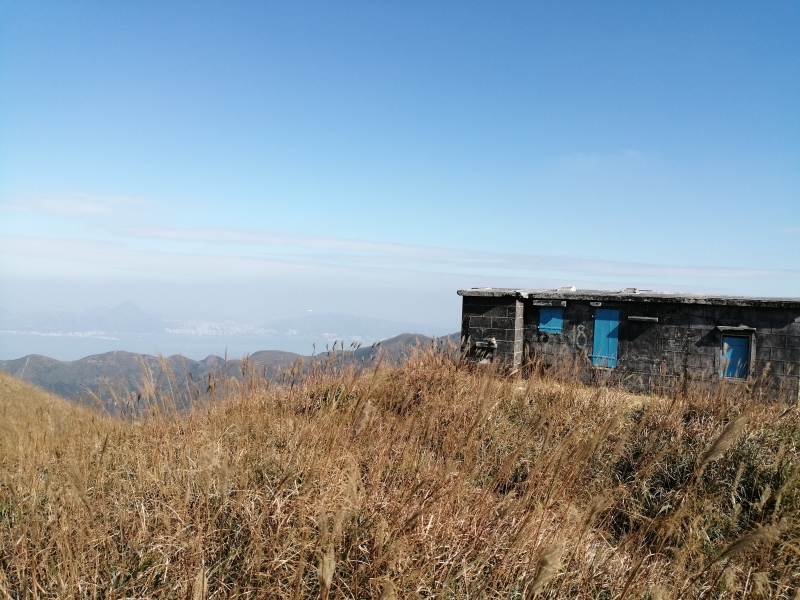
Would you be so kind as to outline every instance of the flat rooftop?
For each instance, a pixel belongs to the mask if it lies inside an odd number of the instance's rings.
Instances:
[[[487,288],[486,287],[457,291],[458,295],[468,297],[512,297],[522,299],[560,300],[614,302],[665,303],[722,306],[733,306],[800,309],[800,298],[754,297],[715,295],[691,293],[660,292],[633,288],[625,288],[621,290],[588,290],[571,288],[539,289]]]

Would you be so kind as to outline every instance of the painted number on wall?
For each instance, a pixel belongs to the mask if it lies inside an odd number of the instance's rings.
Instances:
[[[573,328],[573,342],[575,346],[583,350],[587,344],[588,340],[585,330],[583,325],[578,325]]]

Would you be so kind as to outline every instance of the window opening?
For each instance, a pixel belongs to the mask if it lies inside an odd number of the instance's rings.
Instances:
[[[553,333],[558,334],[562,333],[563,327],[563,315],[564,309],[560,307],[540,307],[539,331],[549,333]]]
[[[723,336],[722,341],[721,368],[721,375],[726,378],[746,378],[749,372],[750,352],[750,341],[749,337],[735,336]]]

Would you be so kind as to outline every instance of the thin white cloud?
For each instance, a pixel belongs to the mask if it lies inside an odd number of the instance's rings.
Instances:
[[[613,261],[557,256],[479,252],[426,246],[395,244],[336,238],[327,236],[299,236],[272,234],[243,229],[224,229],[203,228],[199,229],[127,230],[128,235],[136,237],[233,245],[257,245],[303,249],[297,256],[309,260],[322,260],[326,262],[368,264],[372,266],[405,264],[423,260],[428,267],[435,265],[473,270],[495,269],[499,268],[524,271],[560,271],[587,274],[682,277],[745,278],[800,277],[799,271],[768,269],[741,269],[710,266],[682,266]]]
[[[63,230],[61,237],[36,231],[17,231],[0,237],[0,274],[25,270],[32,277],[39,272],[95,272],[104,276],[136,273],[196,280],[264,276],[278,272],[310,273],[317,270],[370,274],[394,272],[457,274],[472,277],[493,277],[604,281],[612,278],[637,283],[653,281],[693,282],[705,285],[710,281],[776,280],[793,281],[800,278],[800,270],[730,268],[705,265],[685,265],[651,264],[633,261],[611,261],[592,258],[514,253],[485,252],[430,246],[390,243],[316,235],[290,235],[240,228],[167,226],[163,210],[149,200],[127,196],[107,196],[78,193],[36,194],[30,193],[0,204],[1,210],[76,219],[90,224],[84,239],[77,239],[71,226]],[[576,159],[591,166],[603,161],[603,157],[581,156]],[[628,160],[639,160],[639,155],[631,150]],[[800,229],[790,228],[784,231],[795,233]]]
[[[37,214],[43,216],[92,220],[123,220],[136,219],[147,214],[151,214],[157,205],[149,200],[135,196],[92,194],[80,192],[63,192],[47,193],[27,192],[17,194],[10,199],[0,203],[0,210],[8,212]]]
[[[154,238],[181,242],[198,240],[210,245],[199,250],[184,244],[168,248],[137,248],[132,242],[149,237],[140,230],[126,240],[113,241],[25,236],[4,236],[0,241],[0,254],[6,263],[13,262],[16,256],[59,262],[72,261],[95,265],[105,273],[137,272],[193,279],[262,276],[279,271],[311,269],[368,271],[387,270],[450,274],[467,274],[477,276],[504,275],[509,277],[620,278],[631,280],[652,279],[691,280],[800,279],[799,271],[767,269],[740,269],[705,266],[659,265],[568,257],[477,252],[433,247],[377,243],[328,237],[272,235],[247,230],[206,229],[158,231]]]
[[[311,250],[333,250],[391,256],[430,258],[434,252],[439,256],[461,257],[467,254],[463,251],[412,245],[377,242],[339,238],[328,236],[298,235],[275,234],[236,228],[187,228],[183,229],[129,228],[118,228],[112,230],[121,236],[133,238],[232,245],[253,245],[271,247],[293,247]]]

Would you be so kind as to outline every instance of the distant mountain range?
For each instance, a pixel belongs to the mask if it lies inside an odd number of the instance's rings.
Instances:
[[[199,361],[189,359],[176,355],[161,359],[151,355],[115,351],[96,355],[73,361],[61,361],[35,354],[12,360],[0,361],[0,370],[66,398],[86,403],[101,401],[107,410],[113,414],[119,411],[114,398],[127,398],[141,390],[144,375],[148,370],[152,377],[152,384],[163,392],[177,387],[185,405],[186,399],[207,394],[210,382],[225,377],[242,378],[243,362],[240,358],[229,360],[213,355]],[[433,338],[417,334],[402,334],[381,342],[376,346],[368,346],[353,350],[336,348],[335,355],[337,364],[373,365],[380,351],[389,362],[397,363],[403,360],[414,346],[431,343]],[[281,351],[260,351],[248,356],[249,363],[261,374],[273,379],[287,373],[301,358],[304,371],[314,362],[324,362],[333,357],[326,351],[312,357]],[[441,344],[458,344],[459,333],[437,338]],[[169,378],[168,371],[172,371],[173,377]]]

